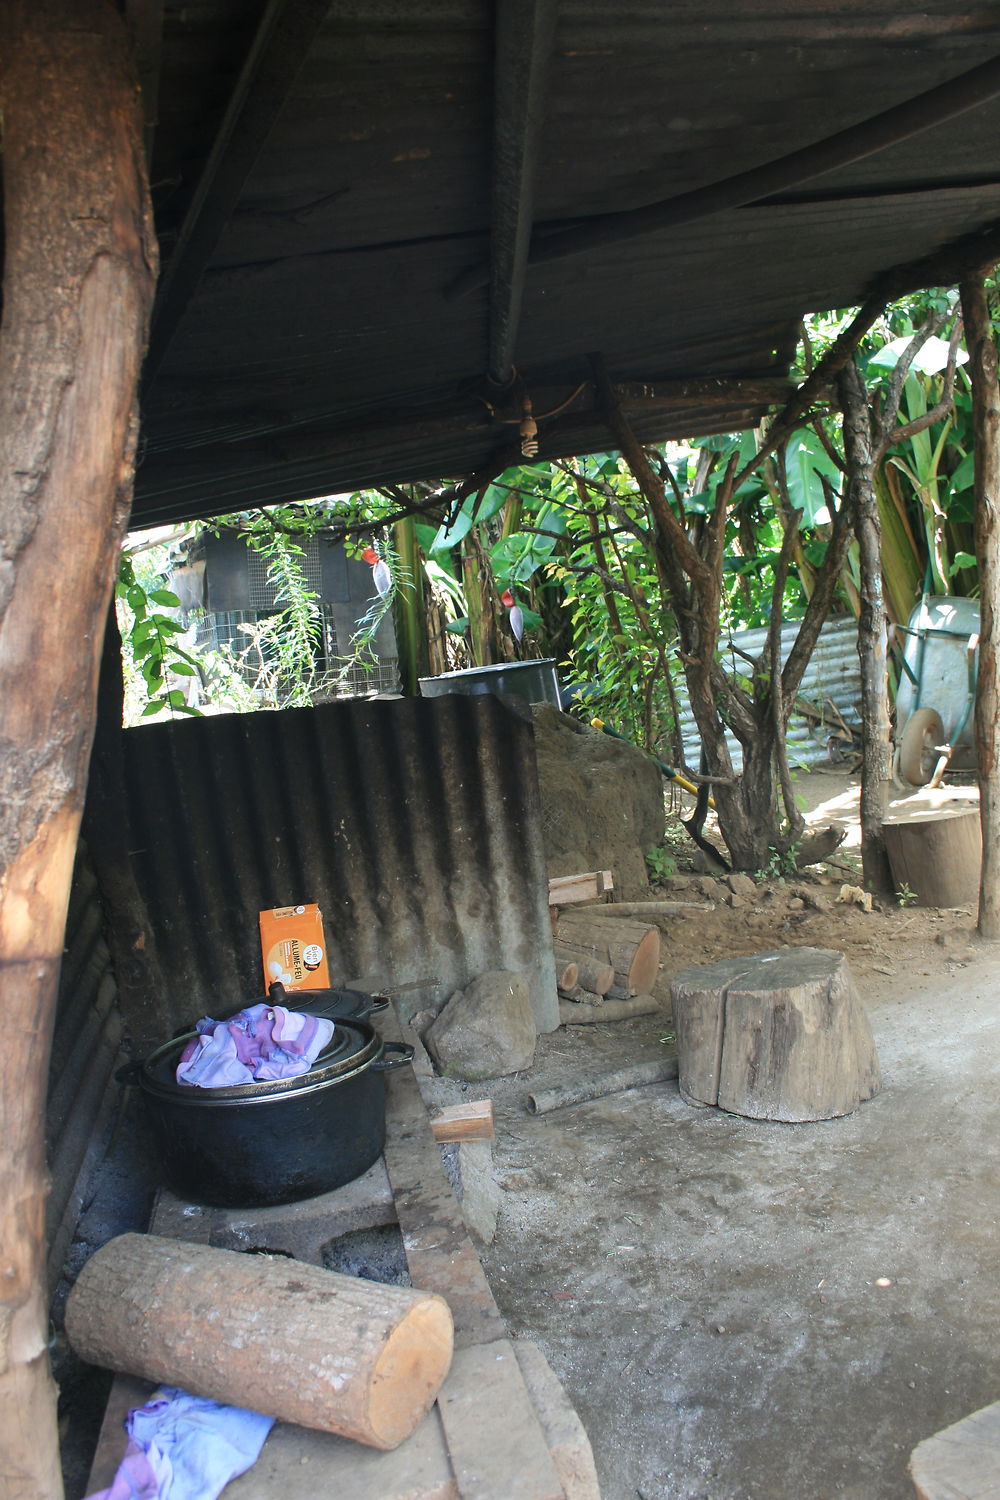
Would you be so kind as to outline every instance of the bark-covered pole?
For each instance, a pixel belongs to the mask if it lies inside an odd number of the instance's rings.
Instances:
[[[839,374],[838,387],[843,414],[843,436],[847,469],[845,501],[849,508],[860,554],[861,598],[858,646],[862,684],[863,753],[860,807],[862,864],[865,887],[881,895],[890,895],[894,887],[882,828],[892,776],[892,755],[887,666],[887,621],[882,582],[881,533],[874,479],[877,452],[867,394],[853,357]]]
[[[91,742],[101,638],[131,492],[138,377],[154,283],[156,259],[142,149],[142,119],[123,23],[111,0],[5,0],[0,9],[0,106],[2,110],[5,241],[3,324],[0,330],[0,991],[5,1041],[0,1057],[0,1444],[4,1500],[45,1500],[62,1494],[53,1387],[47,1361],[47,1311],[44,1280],[44,1112],[51,1031],[68,895]]]
[[[1000,940],[1000,711],[1000,683],[998,679],[997,635],[1000,610],[1000,395],[997,350],[992,331],[982,272],[963,279],[960,289],[973,398],[975,541],[980,590],[980,644],[975,719],[983,853],[978,929],[983,939]]]

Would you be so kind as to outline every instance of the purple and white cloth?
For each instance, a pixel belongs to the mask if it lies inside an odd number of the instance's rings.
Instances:
[[[295,1077],[307,1071],[331,1040],[335,1027],[331,1020],[265,1003],[246,1008],[225,1023],[205,1017],[197,1023],[198,1036],[190,1041],[183,1051],[176,1070],[176,1082],[206,1088],[216,1088]]]
[[[215,1500],[230,1481],[250,1468],[256,1461],[275,1418],[196,1396],[176,1388],[161,1388],[141,1407],[130,1410],[124,1423],[127,1440],[126,1453],[109,1488],[93,1494],[87,1500]]]

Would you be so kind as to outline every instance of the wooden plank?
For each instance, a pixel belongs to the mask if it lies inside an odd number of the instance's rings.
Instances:
[[[528,1394],[511,1342],[506,1339],[483,1346],[467,1347],[455,1353],[451,1371],[438,1396],[438,1406],[452,1464],[462,1500],[564,1500],[565,1493]]]
[[[593,902],[613,891],[613,879],[611,871],[606,870],[550,879],[548,894],[549,905],[564,905],[582,902]]]
[[[492,1100],[488,1099],[443,1108],[430,1118],[430,1125],[434,1139],[440,1144],[478,1140],[482,1141],[495,1139],[494,1109]]]
[[[388,1074],[385,1157],[412,1282],[423,1290],[439,1292],[448,1302],[454,1318],[456,1349],[507,1338],[507,1331],[442,1164],[439,1146],[434,1138],[416,1077],[410,1067],[392,1069]],[[400,1040],[402,1031],[392,1010],[380,1016],[380,1029],[387,1040]]]

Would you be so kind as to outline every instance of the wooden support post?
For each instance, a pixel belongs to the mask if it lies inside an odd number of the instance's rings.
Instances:
[[[0,9],[0,106],[3,116],[5,254],[0,363],[0,679],[0,1000],[8,1036],[0,1064],[0,1372],[0,1438],[6,1500],[43,1500],[62,1495],[52,1384],[46,1354],[48,1327],[44,1277],[44,1113],[49,1049],[68,895],[91,742],[101,637],[131,495],[137,384],[155,276],[156,256],[143,159],[140,103],[124,26],[116,7],[103,0],[8,0]]]
[[[975,542],[980,591],[980,643],[975,718],[982,834],[982,863],[978,927],[981,938],[1000,940],[1000,679],[998,664],[998,614],[1000,610],[1000,388],[998,384],[998,358],[981,272],[961,282],[961,300],[969,359],[968,370],[972,388],[975,466],[974,485],[974,514]]]

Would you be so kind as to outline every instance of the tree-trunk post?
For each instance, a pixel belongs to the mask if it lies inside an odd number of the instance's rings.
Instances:
[[[875,455],[867,395],[853,357],[840,374],[838,385],[843,411],[844,452],[847,466],[846,497],[860,553],[861,597],[858,643],[861,674],[863,755],[860,804],[861,846],[864,883],[869,890],[884,896],[891,894],[893,885],[882,827],[887,806],[892,773],[892,752],[888,694],[887,626],[882,577],[881,532],[874,480]]]
[[[992,941],[1000,939],[1000,709],[1000,683],[998,679],[997,634],[1000,593],[1000,396],[997,349],[993,336],[982,272],[963,279],[960,288],[973,399],[975,543],[980,589],[980,641],[975,720],[983,852],[978,924],[979,936]]]
[[[44,1110],[52,1022],[69,889],[93,730],[97,674],[105,616],[131,493],[138,377],[154,282],[156,257],[143,159],[139,100],[123,23],[110,0],[8,0],[0,9],[0,103],[3,119],[5,254],[3,325],[0,331],[0,964],[0,995],[6,1035],[0,1066],[0,1429],[5,1500],[45,1500],[62,1495],[54,1398],[46,1351]]]

